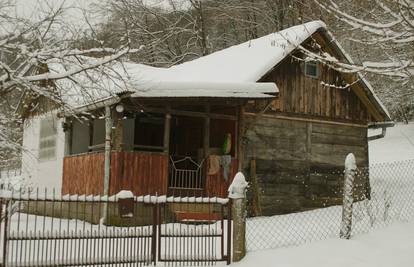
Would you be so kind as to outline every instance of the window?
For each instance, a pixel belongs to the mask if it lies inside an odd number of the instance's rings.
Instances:
[[[40,126],[39,149],[39,160],[50,160],[55,158],[56,154],[56,138],[57,132],[56,121],[52,118],[45,118],[40,121]]]
[[[305,75],[309,77],[316,78],[318,78],[318,66],[317,62],[313,61],[306,61],[305,64]]]

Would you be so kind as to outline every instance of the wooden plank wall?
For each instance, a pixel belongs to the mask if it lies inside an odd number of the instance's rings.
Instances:
[[[122,190],[131,190],[135,195],[156,194],[161,195],[166,194],[167,190],[168,168],[168,157],[162,154],[139,152],[111,152],[111,164],[110,195],[115,194]],[[93,194],[103,194],[104,160],[104,153],[92,153],[66,157],[65,156],[63,170],[62,194],[84,194],[88,195]]]
[[[67,194],[90,195],[97,195],[103,193],[104,161],[104,153],[91,153],[81,155],[64,157],[63,164],[62,191],[63,195]]]
[[[357,123],[362,124],[366,124],[369,119],[367,109],[351,88],[342,89],[342,88],[329,87],[320,83],[341,86],[343,80],[340,73],[322,64],[319,64],[319,75],[318,79],[310,77],[304,75],[304,63],[296,60],[290,56],[283,61],[272,71],[265,76],[261,81],[266,82],[276,82],[279,89],[279,97],[272,102],[271,109],[272,111],[324,119]]]
[[[269,116],[253,116],[247,115],[245,119],[245,142],[244,173],[251,173],[249,164],[252,158],[256,160],[257,182],[261,208],[263,215],[281,214],[337,204],[341,199],[344,162],[346,155],[351,152],[355,154],[359,168],[368,166],[368,158],[367,127],[334,125],[321,123],[280,119]],[[365,177],[356,183],[364,185],[356,194],[360,196],[367,185]]]
[[[132,191],[136,195],[145,195],[149,194],[154,195],[165,195],[167,192],[168,166],[168,156],[160,153],[130,152],[118,152],[113,154],[113,164],[111,164],[111,177],[117,177],[117,179],[111,179],[110,188],[110,194],[115,194],[121,190],[127,189]]]

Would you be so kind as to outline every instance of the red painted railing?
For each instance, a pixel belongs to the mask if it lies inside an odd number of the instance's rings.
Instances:
[[[138,195],[152,194],[153,195],[163,195],[167,193],[168,161],[168,157],[160,153],[138,152],[111,152],[111,172],[109,194],[115,194],[122,190],[129,190]],[[63,167],[62,194],[84,194],[88,195],[93,194],[103,194],[104,166],[104,152],[99,152],[65,157]]]

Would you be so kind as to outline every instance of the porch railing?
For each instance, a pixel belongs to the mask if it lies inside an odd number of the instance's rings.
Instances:
[[[169,186],[170,189],[179,189],[204,190],[204,177],[205,175],[204,166],[205,158],[199,163],[190,157],[186,157],[179,159],[175,159],[172,157],[170,157],[170,163]]]

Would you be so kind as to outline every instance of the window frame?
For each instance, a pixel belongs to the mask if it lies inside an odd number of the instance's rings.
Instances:
[[[304,72],[305,76],[315,79],[318,79],[319,77],[319,64],[315,61],[311,60],[313,61],[305,61],[304,68]],[[314,65],[316,74],[315,75],[308,73],[308,68],[311,64],[313,67]]]

